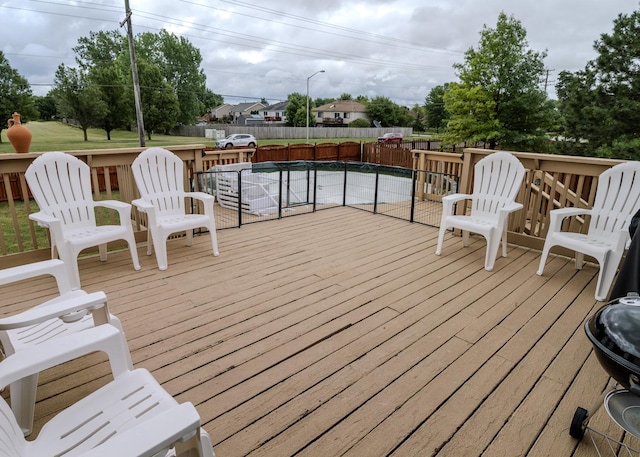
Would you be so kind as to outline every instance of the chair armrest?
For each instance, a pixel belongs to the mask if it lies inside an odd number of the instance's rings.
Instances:
[[[509,214],[513,212],[517,211],[523,208],[523,204],[516,202],[513,202],[506,204],[501,208],[500,207],[498,214],[499,222],[499,226],[506,227],[506,222]]]
[[[45,306],[40,306],[34,307],[16,315],[0,319],[0,331],[10,330],[32,325],[49,320],[53,318],[63,318],[66,316],[83,311],[93,311],[102,307],[108,315],[106,295],[102,292],[78,295],[72,295],[66,301],[63,297],[60,301],[53,301]],[[81,317],[87,313],[82,313]],[[74,320],[72,315],[70,320]]]
[[[213,217],[214,211],[214,204],[215,198],[211,195],[201,192],[185,192],[185,197],[195,199],[201,201],[204,209],[204,214],[208,216]]]
[[[116,200],[105,200],[101,201],[96,201],[95,206],[105,207],[106,208],[116,210],[119,214],[121,223],[126,220],[131,218],[131,206],[129,203],[123,202]]]
[[[455,202],[467,199],[471,199],[473,195],[467,194],[455,193],[457,194],[453,194],[442,197],[442,201],[445,202]]]
[[[203,192],[185,192],[185,197],[192,198],[199,200],[205,203],[208,201],[212,201],[216,198],[214,196],[207,194]]]
[[[577,215],[584,214],[586,215],[591,214],[592,210],[584,208],[567,207],[563,208],[556,209],[551,211],[550,214],[554,214],[558,217],[564,218]]]
[[[443,213],[443,218],[448,216],[452,214],[454,209],[454,203],[459,201],[471,199],[473,197],[469,194],[465,194],[457,193],[442,197],[443,210],[442,215]]]
[[[590,215],[592,212],[592,210],[584,208],[566,207],[568,208],[561,208],[550,211],[550,217],[548,233],[559,232],[561,231],[562,223],[565,218],[573,216],[582,215]]]
[[[139,211],[143,212],[147,212],[154,209],[154,206],[150,203],[143,199],[136,199],[132,201],[132,205],[136,207]]]
[[[513,202],[503,206],[499,211],[507,214],[521,209],[523,208],[523,203]]]
[[[62,221],[43,212],[37,212],[29,215],[29,219],[37,222],[41,226],[49,229],[50,233],[52,246],[62,246],[64,243],[64,239]],[[79,287],[79,284],[76,286]]]
[[[62,224],[58,219],[43,212],[36,212],[38,213],[33,213],[29,215],[29,219],[30,219],[36,222],[40,225],[46,227],[53,226],[51,225]]]
[[[9,356],[0,362],[0,390],[16,381],[93,352],[103,351],[108,354],[114,378],[130,370],[130,357],[126,341],[121,331],[112,325],[108,324],[93,327],[77,332],[54,338],[48,341],[46,345],[34,345],[21,350],[18,356]]]
[[[191,403],[187,402],[164,411],[135,426],[131,429],[120,432],[97,447],[82,454],[82,457],[100,457],[129,456],[152,457],[164,450],[170,450],[177,442],[186,440],[199,432],[200,418],[195,408]]]
[[[61,294],[70,291],[71,289],[66,270],[62,261],[57,259],[50,259],[52,260],[41,261],[0,270],[0,285],[3,285],[23,280],[45,275],[52,275],[57,281],[59,290]]]
[[[100,201],[96,201],[95,204],[97,206],[101,206],[112,209],[117,210],[126,209],[130,209],[131,205],[125,202],[123,202],[116,200],[102,200]]]

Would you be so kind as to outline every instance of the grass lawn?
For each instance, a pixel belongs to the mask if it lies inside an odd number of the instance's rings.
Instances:
[[[100,129],[88,129],[88,142],[84,141],[83,133],[81,129],[57,122],[28,122],[25,126],[31,130],[33,135],[30,150],[32,152],[37,152],[59,150],[63,151],[91,149],[103,149],[135,147],[139,146],[138,133],[121,130],[111,132],[111,141],[107,140],[105,131]],[[162,146],[186,144],[204,144],[212,146],[214,142],[205,138],[193,137],[184,137],[161,135],[152,135],[152,141],[146,140],[146,146]],[[1,133],[0,153],[15,152],[6,135],[8,129],[4,128]]]
[[[112,131],[110,141],[106,139],[106,131],[99,129],[88,129],[88,142],[84,141],[83,133],[81,129],[57,122],[28,122],[25,126],[31,130],[33,135],[30,150],[32,152],[53,151],[57,150],[64,151],[94,149],[102,149],[139,147],[138,132],[120,130]],[[153,134],[151,140],[145,139],[147,147],[156,146],[164,146],[188,144],[204,144],[211,147],[215,146],[215,140],[202,137],[190,137]],[[306,139],[258,139],[260,145],[280,145],[306,143]],[[5,127],[0,133],[0,153],[12,153],[14,150],[6,135],[7,130]],[[334,139],[327,139],[309,140],[316,143],[331,142],[345,142],[349,141],[362,142],[376,141],[376,138],[338,138]]]

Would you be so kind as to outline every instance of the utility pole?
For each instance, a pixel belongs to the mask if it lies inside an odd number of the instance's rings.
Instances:
[[[326,71],[324,70],[319,70],[307,78],[306,89],[306,144],[309,144],[309,82],[312,77],[320,73],[324,73]]]
[[[145,147],[145,134],[142,110],[141,101],[139,80],[135,55],[134,38],[132,30],[131,17],[131,11],[129,5],[129,0],[125,0],[125,10],[126,16],[125,20],[120,23],[121,28],[122,27],[127,24],[127,32],[130,55],[132,76],[133,81],[134,95],[136,114],[136,121],[140,147]]]
[[[549,81],[549,75],[550,71],[555,71],[555,69],[546,69],[546,73],[544,85],[544,90],[545,94],[547,92],[547,88]]]

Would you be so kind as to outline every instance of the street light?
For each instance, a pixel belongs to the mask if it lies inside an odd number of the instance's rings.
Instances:
[[[310,143],[309,142],[309,80],[314,76],[320,73],[324,73],[326,71],[322,70],[321,70],[316,72],[307,78],[306,91],[306,144]]]

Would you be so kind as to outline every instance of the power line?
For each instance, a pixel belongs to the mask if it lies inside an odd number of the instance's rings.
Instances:
[[[282,11],[272,9],[257,5],[250,4],[237,0],[221,0],[221,1],[254,10],[258,10],[273,14],[279,17],[287,17],[296,20],[344,31],[355,34],[357,36],[338,34],[313,28],[310,28],[275,20],[269,19],[254,15],[227,10],[187,0],[180,0],[180,1],[205,8],[227,12],[231,14],[240,15],[273,23],[315,32],[333,35],[348,38],[352,40],[370,42],[377,44],[388,44],[380,41],[390,41],[392,46],[407,49],[431,52],[445,53],[457,55],[463,55],[463,52],[440,48],[429,47],[415,42],[377,34],[357,29],[350,28],[295,15]],[[364,36],[372,37],[377,39],[375,41],[362,38]],[[398,46],[398,43],[410,45],[412,47],[402,46]]]

